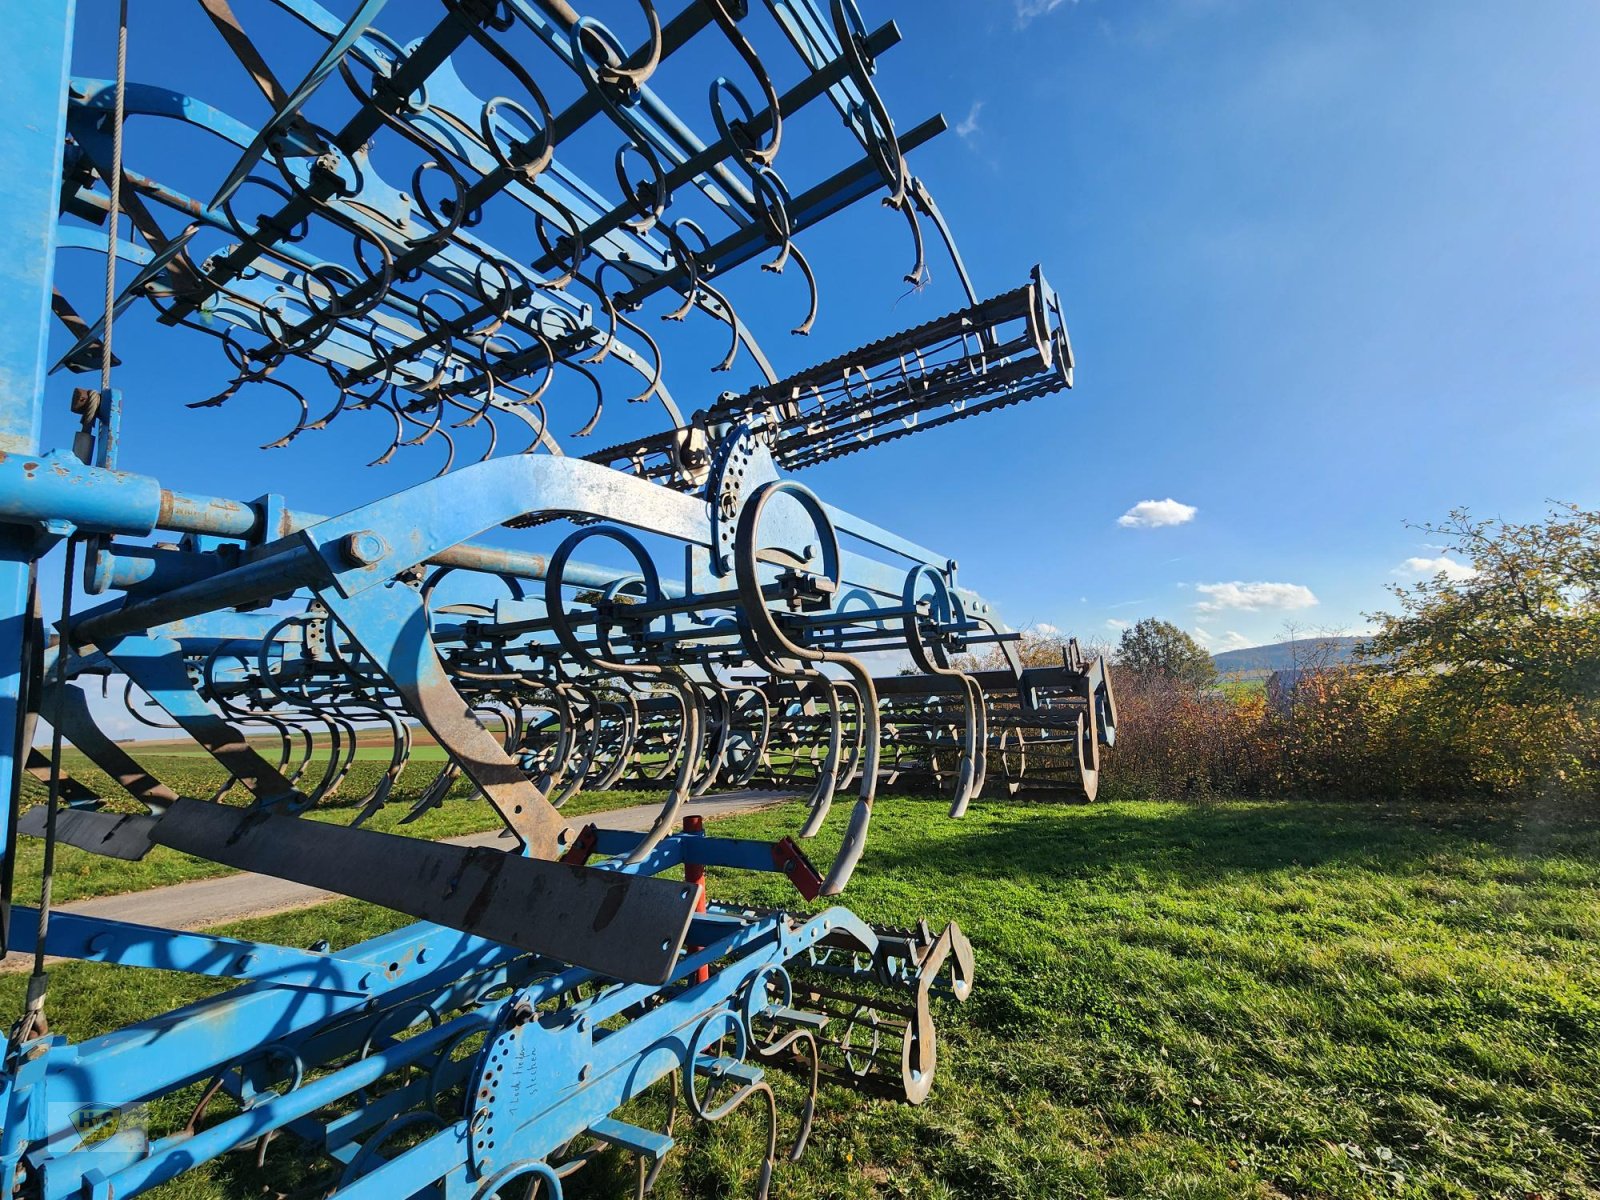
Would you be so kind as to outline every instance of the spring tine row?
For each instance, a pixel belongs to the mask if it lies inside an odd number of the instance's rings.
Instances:
[[[946,794],[956,817],[983,788],[992,767],[1012,793],[1036,782],[1094,796],[1100,748],[1115,739],[1115,705],[1103,663],[1084,661],[1071,644],[1060,667],[975,671],[950,665],[980,632],[940,573],[921,565],[908,571],[897,603],[833,605],[827,583],[787,566],[759,586],[761,611],[783,613],[783,642],[764,642],[737,590],[671,598],[656,585],[611,598],[566,583],[565,566],[578,546],[604,538],[628,545],[642,578],[659,580],[659,570],[638,540],[611,526],[591,525],[567,539],[550,564],[543,601],[506,601],[491,608],[438,612],[433,634],[454,687],[541,792],[561,802],[580,789],[667,788],[662,817],[634,855],[641,860],[671,827],[686,800],[713,790],[763,786],[806,794],[809,815],[797,835],[810,838],[824,825],[835,795],[856,785],[933,786]],[[199,695],[236,723],[270,726],[282,735],[277,774],[312,781],[297,805],[332,798],[375,721],[387,740],[390,765],[358,807],[358,824],[381,806],[416,746],[399,697],[363,659],[319,601],[301,617],[282,620],[255,646],[236,638],[190,660]],[[794,651],[828,656],[814,662],[859,662],[841,646],[866,654],[900,651],[916,669],[867,677],[877,721],[867,720],[860,680],[826,675]],[[439,804],[461,768],[453,761],[416,802],[414,816]],[[867,737],[876,723],[879,765],[867,781]],[[735,552],[756,571],[758,553],[745,545]]]
[[[343,22],[310,0],[273,0],[327,40],[313,68],[293,90],[275,81],[237,18],[206,11],[274,109],[258,129],[195,98],[133,85],[128,113],[184,122],[236,148],[236,163],[209,200],[127,168],[124,183],[151,254],[128,247],[145,265],[119,303],[151,298],[167,321],[219,336],[235,374],[199,405],[225,404],[252,383],[294,402],[295,420],[270,446],[281,446],[352,411],[385,409],[393,419],[392,439],[373,463],[387,463],[402,448],[447,441],[445,470],[457,461],[449,428],[486,427],[489,456],[501,450],[495,418],[511,415],[528,424],[533,441],[506,444],[513,452],[539,445],[560,452],[560,433],[549,427],[543,398],[558,365],[582,375],[607,358],[630,365],[641,381],[634,399],[658,399],[674,426],[683,422],[663,379],[660,347],[628,313],[662,290],[677,294],[676,320],[695,308],[728,325],[733,340],[724,368],[744,349],[768,382],[774,377],[749,327],[713,278],[766,251],[768,273],[795,261],[811,294],[796,332],[809,330],[818,307],[813,275],[794,238],[822,216],[878,185],[915,222],[901,150],[870,77],[875,57],[899,40],[892,24],[869,34],[851,2],[835,4],[826,34],[794,46],[811,73],[783,95],[725,0],[699,0],[663,27],[651,2],[641,5],[653,35],[631,56],[604,24],[531,2],[453,3],[432,31],[404,48],[380,30],[384,4],[371,0]],[[653,91],[650,78],[696,35],[720,37],[734,49],[755,83],[756,102],[734,81],[720,77],[711,91],[711,137],[694,133]],[[866,157],[855,167],[798,192],[777,173],[783,121],[823,96],[840,108]],[[75,211],[101,212],[112,88],[106,80],[80,79],[69,103]],[[606,200],[564,164],[566,143],[615,139],[620,200]],[[299,385],[278,377],[290,357],[323,365],[339,394],[336,404],[313,410]],[[527,66],[543,50],[546,60],[581,81],[581,98],[555,113]],[[511,86],[510,94],[475,95],[451,55],[483,52]],[[504,253],[482,231],[530,222],[541,253]],[[100,329],[83,328],[57,366],[89,370]],[[304,115],[311,96],[349,113],[341,128],[323,128]],[[235,240],[198,262],[188,244],[200,228]],[[153,212],[177,213],[186,225],[176,238],[163,231]],[[705,205],[732,230],[719,233],[685,196]],[[586,437],[602,416],[599,402],[574,433]]]

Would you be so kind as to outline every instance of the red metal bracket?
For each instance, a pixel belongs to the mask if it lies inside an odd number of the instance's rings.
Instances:
[[[823,878],[798,844],[789,836],[771,845],[772,858],[776,870],[785,874],[805,899],[814,900],[820,895],[823,882]]]
[[[598,843],[597,827],[592,823],[585,826],[570,849],[563,855],[560,861],[568,865],[584,866],[594,853]]]
[[[686,882],[698,889],[698,894],[695,912],[700,913],[708,912],[708,900],[705,883],[705,865],[686,861],[684,865],[684,877]],[[683,834],[695,836],[704,834],[704,816],[697,814],[686,815],[683,821]],[[703,966],[693,975],[693,982],[697,984],[706,982],[710,976],[710,966]],[[694,953],[703,947],[689,946],[687,951]]]

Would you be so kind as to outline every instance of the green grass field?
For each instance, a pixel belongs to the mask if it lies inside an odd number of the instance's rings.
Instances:
[[[845,901],[869,920],[960,920],[978,950],[978,979],[969,1003],[942,1006],[939,1072],[929,1103],[917,1109],[826,1088],[811,1146],[801,1163],[780,1165],[774,1197],[1516,1197],[1600,1196],[1600,820],[1581,811],[1281,803],[1057,805],[980,801],[963,822],[948,822],[932,801],[882,799],[867,854]],[[81,1037],[212,991],[209,981],[80,963],[58,969],[51,994],[56,1031]],[[760,1129],[742,1114],[684,1135],[656,1192],[667,1200],[753,1194]],[[342,945],[400,923],[393,914],[343,902],[233,927],[232,932],[304,945],[323,935]],[[239,1154],[166,1188],[167,1197],[257,1197],[301,1164],[292,1149],[279,1144],[263,1177]],[[617,1157],[572,1180],[569,1196],[631,1196],[631,1168]],[[713,893],[758,902],[794,902],[772,878],[712,874]],[[734,818],[718,828],[762,837],[793,829],[793,814],[776,811]],[[785,1137],[792,1133],[799,1088],[779,1079]],[[5,1006],[20,1011],[21,976],[0,980]]]

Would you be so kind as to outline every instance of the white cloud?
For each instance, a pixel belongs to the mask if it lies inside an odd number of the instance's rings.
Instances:
[[[1117,522],[1118,526],[1134,528],[1150,528],[1182,524],[1192,520],[1198,512],[1196,507],[1168,498],[1164,500],[1145,500],[1136,504],[1120,517]]]
[[[1018,28],[1024,28],[1036,18],[1047,15],[1063,5],[1068,0],[1014,0],[1014,5]]]
[[[985,100],[979,99],[973,102],[966,117],[955,125],[954,130],[962,140],[970,142],[980,129],[979,116],[985,104]]]
[[[1307,608],[1320,603],[1306,586],[1286,583],[1233,581],[1229,582],[1196,585],[1196,592],[1207,598],[1194,605],[1197,610],[1203,612],[1218,612],[1226,610],[1258,611],[1265,609],[1290,610]]]
[[[1106,619],[1105,626],[1114,631],[1119,631],[1127,629],[1131,627],[1129,622],[1114,618]]]
[[[1230,650],[1248,648],[1256,644],[1253,640],[1235,631],[1230,630],[1219,636],[1197,628],[1194,632],[1194,637],[1209,652],[1218,653]]]
[[[1045,637],[1052,637],[1059,636],[1062,631],[1056,626],[1047,622],[1037,622],[1030,627],[1030,631],[1037,635]]]
[[[1419,557],[1414,556],[1407,559],[1396,569],[1395,573],[1420,578],[1431,578],[1442,573],[1448,580],[1457,581],[1474,578],[1478,573],[1472,565],[1450,558],[1446,553],[1435,558]]]

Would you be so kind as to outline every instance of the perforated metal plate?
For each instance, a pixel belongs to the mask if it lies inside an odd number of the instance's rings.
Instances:
[[[658,984],[668,980],[694,913],[697,889],[679,881],[643,877],[525,857],[488,847],[463,847],[186,799],[174,804],[151,834],[155,842],[220,863],[326,889],[631,982]]]

